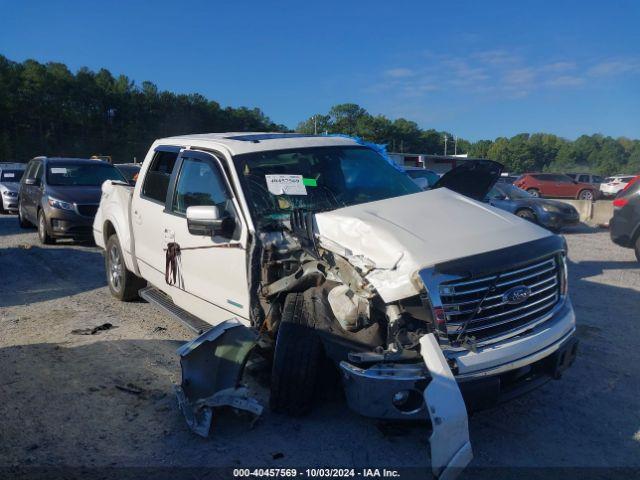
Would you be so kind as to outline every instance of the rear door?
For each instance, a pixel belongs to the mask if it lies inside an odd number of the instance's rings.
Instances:
[[[164,236],[164,214],[171,176],[174,170],[180,147],[168,146],[159,146],[154,149],[152,158],[145,170],[142,180],[135,187],[131,205],[131,220],[134,236],[136,256],[142,275],[154,285],[160,288],[164,285],[165,254],[164,247],[166,243]]]
[[[249,318],[249,292],[245,249],[248,233],[247,226],[223,168],[222,155],[196,150],[183,150],[180,154],[163,221],[165,238],[180,245],[180,257],[178,279],[170,290],[175,303],[188,302],[190,312],[215,325],[234,315]],[[232,217],[236,226],[231,238],[191,234],[188,230],[186,212],[190,206],[217,206],[222,216]]]
[[[559,197],[575,197],[577,188],[573,180],[569,176],[557,174],[558,175],[550,175],[551,180],[550,185],[552,185],[552,196]]]

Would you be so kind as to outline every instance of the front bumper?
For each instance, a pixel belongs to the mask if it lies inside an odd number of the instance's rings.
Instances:
[[[93,232],[93,221],[94,217],[80,215],[74,211],[64,210],[48,207],[46,209],[47,226],[50,235],[55,238],[63,238],[86,239],[92,238]]]
[[[18,210],[18,197],[16,196],[12,196],[2,195],[2,207],[5,209],[3,210],[15,212]]]
[[[573,213],[558,213],[542,211],[544,212],[538,216],[539,223],[547,228],[556,229],[561,228],[567,226],[578,224],[580,220],[579,214],[577,212]]]
[[[455,366],[455,377],[468,409],[475,410],[489,408],[528,392],[554,378],[559,378],[562,372],[572,364],[577,350],[577,340],[575,334],[575,317],[571,303],[568,298],[550,320],[537,327],[526,336],[512,338],[495,345],[490,345],[476,352],[462,351],[449,356],[448,361]],[[424,364],[376,364],[365,369],[343,361],[340,365],[347,402],[350,408],[361,415],[375,418],[416,420],[429,418],[424,402],[418,403],[416,393],[422,393],[431,380],[430,375]],[[399,402],[403,397],[407,398],[406,403]]]

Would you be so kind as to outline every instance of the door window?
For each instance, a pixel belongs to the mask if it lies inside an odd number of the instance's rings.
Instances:
[[[588,175],[580,175],[578,179],[579,182],[585,183],[589,183],[589,179],[590,180]]]
[[[142,196],[165,204],[170,178],[179,152],[161,151],[157,151],[154,156],[150,167],[146,174],[142,190]]]
[[[42,162],[38,162],[36,167],[35,168],[34,178],[39,181],[41,181],[43,176],[43,166]]]
[[[233,216],[233,208],[224,180],[217,167],[211,162],[201,159],[185,157],[183,160],[179,176],[176,185],[172,209],[176,214],[185,215],[188,207],[193,206],[219,206],[221,215],[225,213]]]

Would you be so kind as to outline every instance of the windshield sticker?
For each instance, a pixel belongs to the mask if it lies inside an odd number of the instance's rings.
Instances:
[[[317,180],[312,178],[303,178],[303,183],[305,186],[312,187],[317,187]]]
[[[14,178],[15,176],[15,174],[13,173],[5,173],[4,176],[6,178]]]
[[[52,167],[49,171],[53,174],[66,174],[67,172],[67,168],[61,167]]]
[[[307,195],[305,184],[304,185],[302,175],[265,175],[268,191],[275,195]]]

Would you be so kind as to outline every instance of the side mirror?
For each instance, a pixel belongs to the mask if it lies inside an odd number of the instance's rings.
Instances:
[[[217,206],[193,206],[187,208],[186,214],[188,230],[192,235],[213,236],[219,236],[227,238],[231,238],[235,229],[235,220],[229,216],[221,216],[220,212]]]
[[[28,185],[35,186],[39,186],[40,184],[40,182],[35,178],[28,178],[25,180],[25,184]]]

